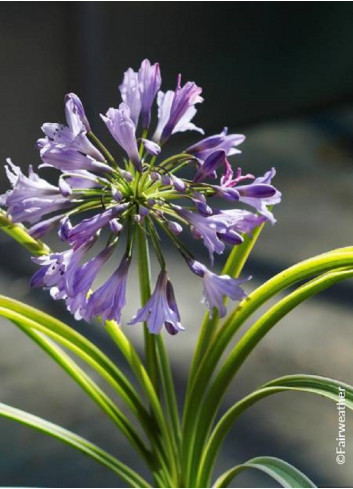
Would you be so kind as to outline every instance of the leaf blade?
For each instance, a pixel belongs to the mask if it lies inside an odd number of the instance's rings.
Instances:
[[[127,482],[133,487],[152,487],[143,478],[129,467],[96,445],[90,442],[84,438],[62,427],[34,415],[0,402],[0,416],[13,420],[42,432],[58,439],[70,446],[80,451],[94,459],[114,472],[126,482]]]
[[[198,481],[201,486],[209,484],[210,479],[217,455],[221,449],[222,443],[232,426],[239,416],[256,402],[274,394],[289,391],[306,392],[330,399],[335,402],[340,401],[339,390],[340,387],[345,389],[345,404],[347,408],[353,410],[353,387],[337,380],[318,376],[300,374],[302,375],[291,375],[278,378],[271,381],[265,384],[236,403],[221,417],[214,429],[205,447],[198,471]]]
[[[283,487],[290,488],[311,488],[316,487],[308,477],[296,468],[287,462],[275,457],[267,457],[263,456],[254,458],[243,464],[234,467],[220,476],[214,485],[215,488],[227,487],[234,477],[244,470],[251,469],[260,470],[268,475]]]

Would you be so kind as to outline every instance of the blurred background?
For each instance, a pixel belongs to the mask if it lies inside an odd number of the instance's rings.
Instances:
[[[118,86],[127,67],[137,68],[144,57],[161,62],[163,89],[174,88],[177,73],[182,73],[184,81],[193,80],[203,87],[205,100],[194,121],[209,134],[218,133],[226,124],[231,131],[248,135],[241,155],[232,161],[258,176],[274,165],[278,171],[275,183],[283,194],[283,202],[275,210],[277,225],[267,226],[244,272],[254,276],[248,290],[294,262],[333,248],[352,244],[353,182],[353,6],[349,3],[207,2],[2,2],[0,6],[0,104],[1,108],[0,161],[9,156],[22,167],[40,162],[34,145],[43,122],[64,121],[63,98],[68,91],[75,91],[82,99],[95,132],[112,146],[98,114],[119,103]],[[278,456],[301,468],[319,487],[344,487],[353,485],[353,430],[352,415],[347,420],[347,464],[336,465],[337,412],[334,403],[304,394],[295,395],[287,393],[260,402],[239,419],[225,445],[217,472],[258,455]],[[281,321],[252,354],[230,390],[223,408],[266,381],[290,373],[313,373],[331,377],[353,384],[353,330],[352,283],[345,283],[310,301]],[[84,393],[49,359],[11,324],[0,320],[0,400],[66,426],[107,449],[138,468],[136,457]],[[0,420],[0,486],[117,487],[120,481],[102,467],[56,441],[7,420]],[[101,345],[124,369],[124,364],[101,328],[73,321],[62,304],[51,301],[45,292],[29,290],[28,281],[35,268],[25,251],[0,234],[0,291],[57,315]],[[199,281],[182,266],[178,257],[166,249],[186,332],[167,340],[180,396],[183,392],[188,365],[204,311]],[[273,486],[268,477],[249,472],[234,480],[234,487]],[[137,306],[135,273],[131,274],[126,321]],[[197,140],[197,133],[175,136],[169,150],[180,149]],[[142,336],[140,326],[124,328],[140,349]],[[8,188],[4,172],[0,167],[0,192]]]

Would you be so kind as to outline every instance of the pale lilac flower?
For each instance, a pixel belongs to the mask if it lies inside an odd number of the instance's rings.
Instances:
[[[130,117],[137,128],[140,113],[141,111],[141,99],[139,87],[138,73],[137,73],[130,67],[124,74],[123,82],[119,87],[121,94],[122,99],[125,104],[129,107],[130,111]]]
[[[159,65],[157,62],[153,66],[148,59],[142,60],[141,66],[138,73],[138,77],[141,101],[141,121],[143,129],[147,129],[149,127],[151,119],[151,108],[154,101],[157,93],[160,88],[161,84],[161,77]]]
[[[73,93],[68,93],[65,98],[65,110],[66,120],[70,129],[74,136],[91,131],[91,129],[84,110],[83,105],[81,101],[77,95]]]
[[[264,216],[272,223],[276,222],[272,212],[267,207],[277,204],[281,201],[281,193],[271,185],[271,179],[275,176],[276,172],[274,168],[273,168],[262,177],[256,178],[253,183],[247,186],[238,187],[236,188],[240,195],[240,201],[255,208],[258,212]]]
[[[74,296],[84,292],[86,297],[96,277],[106,261],[110,258],[115,248],[115,242],[105,248],[99,253],[87,262],[73,270],[71,274],[66,274],[65,288],[69,296]]]
[[[125,103],[121,103],[118,109],[110,108],[105,116],[101,114],[101,117],[111,133],[118,143],[125,151],[137,170],[140,172],[142,171],[142,166],[138,151],[138,149],[135,132],[137,131],[134,123],[130,117],[130,109]]]
[[[76,170],[73,172],[69,171],[69,176],[66,175],[62,175],[62,179],[65,176],[65,180],[72,189],[81,189],[85,190],[95,188],[101,188],[104,184],[108,184],[110,182],[104,178],[101,174],[97,180],[97,176],[90,172],[85,170]]]
[[[7,159],[6,173],[13,189],[2,196],[2,205],[6,205],[11,216],[14,222],[26,222],[32,224],[37,223],[44,215],[61,210],[66,209],[71,205],[70,201],[63,197],[59,188],[50,184],[44,179],[40,178],[38,174],[34,172],[31,166],[29,168],[29,177],[25,176],[19,167],[13,164],[10,159]]]
[[[41,287],[45,289],[49,289],[52,297],[56,300],[61,299],[66,297],[65,280],[65,274],[74,253],[72,249],[59,253],[51,253],[51,254],[38,257],[33,257],[32,260],[41,267],[32,277],[30,283],[31,287]]]
[[[53,167],[65,172],[74,172],[78,170],[85,170],[93,172],[108,173],[112,173],[112,168],[106,164],[96,160],[87,154],[83,154],[77,150],[66,147],[60,147],[51,145],[47,145],[40,149],[40,155],[43,162],[40,166],[40,168],[48,166]]]
[[[194,125],[191,120],[195,115],[197,111],[195,105],[203,101],[203,99],[200,95],[203,90],[193,82],[188,82],[182,87],[180,86],[181,78],[179,75],[176,91],[168,91],[164,94],[163,92],[159,92],[157,97],[158,111],[158,124],[153,138],[156,142],[160,141],[163,143],[173,134],[179,132],[183,132],[187,130],[194,130],[203,133],[203,130]]]
[[[131,260],[128,256],[124,256],[118,268],[111,276],[101,287],[90,295],[84,314],[85,319],[89,320],[100,315],[102,321],[110,320],[114,320],[119,323],[121,319],[121,312],[126,303],[126,289],[128,272]]]
[[[89,218],[83,220],[78,224],[71,229],[68,234],[68,241],[75,249],[81,246],[95,235],[99,231],[104,227],[108,225],[111,220],[115,218],[125,210],[130,204],[124,203],[113,207],[108,210]]]
[[[78,109],[78,105],[74,103],[73,94],[67,99],[65,108],[66,114],[67,126],[57,123],[43,123],[42,130],[45,136],[37,141],[37,147],[42,150],[50,148],[63,149],[61,150],[69,149],[78,151],[84,155],[88,155],[95,160],[101,162],[105,161],[103,156],[100,152],[89,140],[86,134],[89,129],[89,125],[82,107],[82,111]]]
[[[203,289],[204,301],[209,311],[210,317],[212,317],[214,308],[216,308],[221,318],[226,315],[226,308],[224,304],[224,297],[229,297],[230,299],[239,301],[243,300],[246,296],[245,292],[241,289],[240,285],[250,279],[251,277],[244,279],[236,279],[232,278],[228,275],[218,275],[212,272],[199,262],[189,259],[188,264],[191,270],[198,276],[202,277],[204,290]]]
[[[175,334],[184,329],[181,324],[179,312],[175,300],[173,288],[168,278],[166,270],[162,270],[158,277],[155,289],[149,300],[146,303],[137,313],[128,324],[132,325],[141,322],[146,322],[150,333],[155,334],[159,334],[163,326],[164,325],[170,334]]]
[[[30,283],[31,287],[42,287],[50,290],[50,294],[55,300],[64,299],[68,296],[68,285],[79,268],[81,260],[86,252],[91,248],[95,241],[93,238],[79,248],[75,250],[70,249],[59,253],[50,253],[52,254],[31,258],[34,262],[42,267],[32,276]]]
[[[56,216],[46,219],[35,224],[28,229],[28,233],[35,239],[39,239],[41,238],[50,231],[56,227],[57,227],[58,223],[62,219],[64,215],[56,215]]]
[[[218,215],[220,215],[225,218],[227,223],[228,229],[235,231],[239,233],[251,234],[252,230],[260,225],[268,219],[263,216],[259,216],[251,212],[245,210],[239,209],[229,209],[225,210],[221,210]]]
[[[208,137],[191,146],[184,151],[188,154],[193,154],[197,158],[203,161],[207,159],[213,152],[219,150],[223,150],[226,154],[226,156],[230,156],[242,152],[236,147],[245,141],[245,136],[240,134],[228,134],[228,128],[224,128],[222,132],[219,134]]]
[[[225,246],[219,237],[221,233],[225,233],[229,227],[226,224],[226,220],[219,216],[212,216],[206,217],[182,208],[178,208],[174,206],[179,215],[189,222],[196,232],[199,237],[203,239],[203,242],[207,249],[208,249],[211,263],[213,264],[214,260],[213,253],[222,254],[224,250]]]

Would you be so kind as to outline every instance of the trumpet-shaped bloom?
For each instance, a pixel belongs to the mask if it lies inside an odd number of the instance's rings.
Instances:
[[[110,320],[114,320],[119,323],[121,319],[121,312],[126,303],[126,289],[128,273],[131,260],[128,256],[124,256],[119,266],[109,279],[89,297],[87,305],[84,312],[84,317],[89,320],[100,315],[102,321]]]
[[[34,172],[31,166],[29,168],[29,177],[25,176],[19,167],[13,164],[10,159],[7,159],[6,173],[12,187],[12,189],[0,197],[0,204],[6,206],[12,218],[16,222],[26,222],[32,224],[36,223],[44,216],[53,212],[66,209],[70,206],[70,201],[63,197],[59,188],[50,184],[44,179],[40,178],[38,174]]]
[[[212,317],[214,308],[218,310],[219,315],[222,319],[226,314],[226,308],[224,304],[224,298],[229,297],[230,299],[240,301],[247,296],[240,286],[251,278],[243,279],[236,279],[232,278],[228,275],[218,275],[210,271],[202,264],[194,260],[190,260],[188,264],[191,270],[198,276],[202,277],[203,283],[203,289],[204,301],[209,311],[210,317]]]
[[[200,103],[204,100],[200,95],[203,90],[193,82],[187,82],[182,88],[180,84],[181,78],[179,75],[176,91],[159,92],[157,99],[158,107],[158,124],[153,138],[155,141],[164,143],[172,134],[189,130],[194,130],[203,133],[203,130],[194,125],[191,121],[197,111],[195,107],[196,103]]]
[[[65,113],[67,122],[70,129],[74,136],[91,131],[91,129],[84,110],[83,105],[81,101],[77,95],[73,93],[68,93],[65,98]]]
[[[159,275],[153,294],[143,307],[142,307],[132,319],[129,324],[133,325],[139,322],[147,322],[147,326],[151,334],[159,334],[164,324],[169,334],[175,334],[184,329],[181,324],[179,311],[175,300],[174,291],[172,285],[168,279],[167,272],[163,269]]]
[[[122,99],[125,104],[129,107],[130,111],[130,117],[136,127],[137,127],[140,114],[141,110],[141,99],[139,87],[139,83],[138,74],[130,67],[124,74],[123,81],[119,87]]]
[[[276,188],[271,185],[271,182],[276,173],[275,169],[273,167],[270,171],[266,172],[264,176],[256,178],[251,185],[241,187],[237,187],[237,189],[240,194],[240,201],[253,207],[271,222],[274,223],[276,222],[272,212],[267,207],[277,204],[281,201],[281,193]]]
[[[70,244],[77,248],[81,246],[89,240],[94,237],[94,235],[104,227],[108,225],[111,220],[115,218],[120,214],[127,208],[129,204],[123,204],[117,205],[106,211],[100,214],[97,214],[91,218],[84,219],[78,224],[71,229],[68,234],[68,240]]]
[[[193,154],[197,158],[203,161],[207,159],[213,152],[221,150],[225,152],[227,157],[242,152],[236,147],[245,141],[245,136],[240,134],[228,134],[228,129],[224,128],[220,134],[214,135],[203,139],[197,143],[187,148],[185,152],[188,154]]]
[[[137,131],[134,123],[130,117],[130,109],[125,103],[121,103],[118,109],[110,108],[105,116],[101,115],[102,118],[112,135],[118,143],[125,151],[137,170],[141,173],[142,167],[139,155],[135,132]]]
[[[151,109],[156,96],[161,84],[161,77],[159,65],[157,62],[153,66],[148,59],[142,61],[138,74],[138,77],[141,101],[141,120],[142,126],[145,130],[149,127],[151,119]]]

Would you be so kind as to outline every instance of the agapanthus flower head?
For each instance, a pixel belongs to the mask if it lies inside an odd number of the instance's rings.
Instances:
[[[173,134],[189,130],[204,132],[192,122],[202,98],[202,90],[194,81],[182,83],[179,75],[175,90],[160,91],[162,82],[159,64],[145,59],[137,72],[130,68],[125,72],[120,88],[122,100],[118,107],[110,109],[101,117],[112,137],[112,149],[107,149],[95,135],[78,96],[70,92],[65,98],[65,112],[66,124],[46,123],[42,126],[44,136],[37,141],[41,166],[49,167],[54,183],[49,183],[30,167],[27,175],[8,159],[5,169],[12,188],[0,197],[0,206],[6,208],[13,221],[30,225],[29,231],[34,238],[41,238],[51,230],[57,230],[60,241],[66,245],[66,250],[33,259],[39,268],[32,278],[31,285],[48,289],[54,299],[63,299],[76,319],[120,320],[126,301],[127,276],[135,253],[135,239],[145,239],[150,241],[161,268],[153,294],[132,319],[131,324],[145,321],[150,332],[157,335],[164,327],[171,335],[183,330],[173,287],[168,275],[160,241],[164,237],[170,240],[194,273],[202,279],[205,301],[211,313],[217,309],[221,317],[225,315],[224,296],[238,301],[245,297],[241,286],[244,280],[214,273],[193,256],[183,238],[187,230],[205,245],[213,265],[215,255],[224,253],[227,247],[241,246],[245,235],[251,235],[254,229],[266,221],[275,222],[272,207],[281,200],[281,193],[273,186],[274,168],[258,178],[233,166],[230,158],[240,152],[238,146],[246,139],[242,134],[229,133],[226,128],[219,134],[206,137],[173,156],[164,155],[164,148]],[[95,288],[107,260],[113,271],[101,287]],[[123,258],[117,262],[116,254],[122,239],[126,247]],[[187,165],[189,169],[185,176],[182,169]]]

